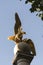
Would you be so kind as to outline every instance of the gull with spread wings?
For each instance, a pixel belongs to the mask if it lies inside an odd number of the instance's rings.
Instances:
[[[9,36],[8,39],[11,40],[15,41],[16,43],[16,44],[22,41],[23,35],[24,34],[26,34],[26,32],[22,31],[22,29],[21,25],[22,25],[19,17],[17,13],[15,13],[15,20],[14,31],[15,35],[13,36]]]
[[[8,37],[9,40],[14,40],[12,41],[16,42],[15,48],[13,48],[17,50],[15,50],[15,54],[18,49],[19,51],[18,47],[18,43],[21,42],[27,43],[29,45],[30,51],[33,51],[31,53],[33,54],[31,55],[36,55],[36,53],[35,49],[34,44],[31,39],[24,38],[23,40],[23,35],[27,33],[23,31],[22,32],[22,27],[20,26],[22,26],[21,22],[17,13],[15,13],[15,20],[14,31],[15,35],[11,36]]]

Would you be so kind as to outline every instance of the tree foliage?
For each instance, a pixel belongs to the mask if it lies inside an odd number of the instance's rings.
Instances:
[[[30,2],[31,4],[31,8],[29,9],[31,13],[32,13],[36,12],[34,11],[39,12],[35,15],[38,16],[43,20],[43,0],[26,0],[25,3],[26,4],[28,4]]]

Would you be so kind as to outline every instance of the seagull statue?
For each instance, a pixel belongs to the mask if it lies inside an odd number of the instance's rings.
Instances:
[[[26,34],[26,32],[22,31],[22,29],[21,24],[22,26],[20,19],[17,12],[16,14],[15,12],[15,20],[14,31],[15,34],[13,36],[9,36],[8,39],[8,40],[12,40],[16,42],[16,44],[22,41],[23,35],[24,34]]]
[[[30,49],[31,52],[32,50],[31,54],[34,55],[36,55],[36,53],[33,41],[31,39],[25,38],[23,40],[23,35],[27,33],[23,31],[22,30],[22,26],[21,28],[22,25],[19,17],[17,13],[15,13],[15,19],[14,32],[15,34],[13,36],[9,36],[8,39],[9,40],[14,40],[12,41],[16,42],[16,44],[14,48],[14,53],[15,55],[17,51],[21,49],[18,48],[19,43],[21,42],[22,44],[22,42],[28,44]]]

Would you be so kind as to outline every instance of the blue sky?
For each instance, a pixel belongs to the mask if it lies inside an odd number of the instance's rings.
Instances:
[[[27,38],[25,37],[32,39],[34,43],[36,50],[36,55],[33,60],[31,64],[32,65],[37,65],[35,64],[40,65],[42,64],[43,65],[43,50],[42,52],[43,48],[43,21],[38,17],[36,17],[35,13],[33,13],[31,14],[29,10],[29,9],[31,6],[29,4],[25,5],[25,0],[22,0],[21,2],[18,0],[0,0],[0,65],[12,65],[11,61],[12,61],[14,55],[13,50],[15,45],[13,41],[9,41],[7,38],[9,37],[7,36],[14,35],[13,27],[14,27],[15,20],[14,15],[16,11],[18,13],[22,23],[23,30],[26,31],[27,34],[23,37]]]

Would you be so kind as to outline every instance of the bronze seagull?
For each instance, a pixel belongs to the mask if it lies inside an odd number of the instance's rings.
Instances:
[[[16,14],[15,12],[15,20],[14,31],[15,35],[11,36],[8,37],[9,40],[12,40],[16,42],[16,44],[22,41],[23,35],[24,34],[26,34],[26,32],[22,31],[21,23],[20,19],[17,12]]]

